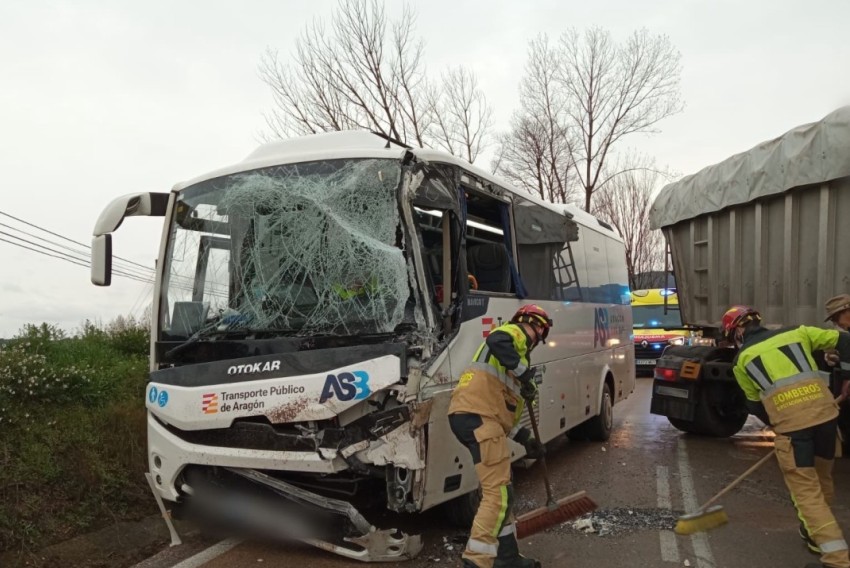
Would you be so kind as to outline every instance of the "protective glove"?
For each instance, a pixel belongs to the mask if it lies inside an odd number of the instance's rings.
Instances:
[[[521,382],[520,387],[520,394],[525,401],[530,405],[531,405],[534,400],[536,396],[538,391],[538,387],[536,381],[533,380],[525,382]]]
[[[517,432],[513,439],[525,448],[526,452],[526,457],[530,459],[539,459],[545,455],[545,448],[539,441],[532,437],[531,433],[527,428],[522,427]]]
[[[527,401],[532,401],[536,396],[538,388],[535,380],[537,372],[537,367],[529,367],[526,371],[521,374],[516,376],[517,379],[520,383],[520,395]]]
[[[831,367],[838,366],[840,362],[840,358],[839,354],[837,350],[832,349],[824,351],[824,359],[827,365]]]
[[[517,376],[517,379],[522,383],[533,382],[535,381],[535,377],[537,373],[537,368],[533,366],[527,368],[525,372]]]

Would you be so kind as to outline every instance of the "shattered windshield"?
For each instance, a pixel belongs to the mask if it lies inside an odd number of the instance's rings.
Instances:
[[[346,335],[393,332],[405,319],[405,310],[411,298],[397,200],[401,171],[398,161],[383,159],[340,159],[272,167],[217,178],[189,187],[179,194],[170,236],[165,277],[162,288],[163,336],[177,340],[208,333],[245,330],[303,336],[319,334]]]

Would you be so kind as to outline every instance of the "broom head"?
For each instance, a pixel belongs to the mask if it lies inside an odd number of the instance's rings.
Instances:
[[[591,512],[597,508],[597,504],[582,491],[563,498],[547,506],[541,507],[519,516],[516,521],[517,538],[523,538],[564,522]]]
[[[677,534],[684,535],[689,535],[697,532],[706,531],[722,525],[728,522],[728,517],[722,506],[714,506],[705,510],[681,516],[678,520],[674,530]]]

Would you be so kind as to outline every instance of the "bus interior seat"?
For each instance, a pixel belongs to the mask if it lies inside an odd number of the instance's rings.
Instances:
[[[499,292],[506,293],[511,291],[511,277],[507,252],[503,244],[490,243],[472,246],[467,250],[469,272],[477,279],[479,291]]]

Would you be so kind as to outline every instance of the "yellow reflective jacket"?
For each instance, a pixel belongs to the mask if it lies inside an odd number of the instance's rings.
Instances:
[[[826,379],[819,371],[811,351],[840,347],[842,361],[850,361],[850,351],[847,338],[841,338],[839,332],[806,326],[770,331],[761,327],[745,335],[745,342],[735,360],[734,375],[749,401],[761,401],[775,431],[781,433],[791,432],[823,423],[836,417],[838,410]]]
[[[519,421],[524,405],[520,392],[520,382],[513,377],[523,374],[530,367],[529,356],[530,339],[519,324],[506,323],[493,330],[477,350],[470,365],[466,368],[453,392],[448,414],[469,413],[492,418],[500,423],[507,435]]]

